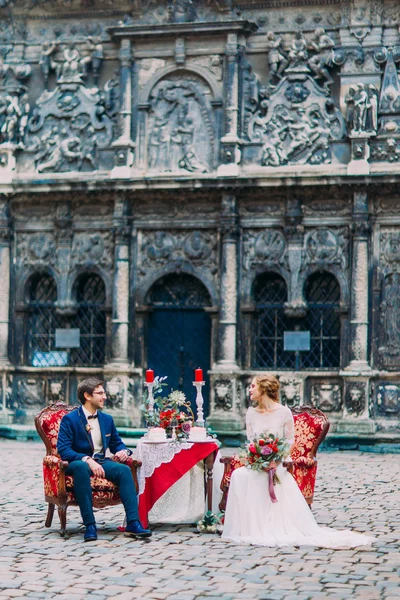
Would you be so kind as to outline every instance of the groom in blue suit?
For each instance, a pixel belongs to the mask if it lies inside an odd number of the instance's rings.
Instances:
[[[61,421],[57,444],[57,448],[62,460],[70,462],[65,473],[74,477],[74,493],[78,503],[86,530],[84,536],[84,541],[95,541],[97,537],[96,523],[93,512],[92,495],[90,480],[91,475],[105,478],[118,485],[120,496],[125,509],[127,525],[126,533],[136,537],[151,537],[151,531],[143,528],[139,520],[136,491],[130,468],[124,464],[132,453],[123,443],[117,431],[112,417],[99,411],[104,407],[106,396],[102,380],[92,377],[82,381],[78,386],[77,394],[82,406],[64,416]],[[107,449],[115,456],[113,461],[107,455]]]

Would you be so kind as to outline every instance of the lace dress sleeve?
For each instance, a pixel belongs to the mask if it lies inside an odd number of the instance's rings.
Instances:
[[[294,421],[293,416],[290,410],[291,409],[288,409],[286,417],[284,424],[284,436],[287,442],[290,446],[292,446],[294,442]]]
[[[254,434],[253,435],[253,430],[251,422],[251,412],[250,408],[249,408],[246,414],[246,432],[247,440],[251,440],[253,438]]]

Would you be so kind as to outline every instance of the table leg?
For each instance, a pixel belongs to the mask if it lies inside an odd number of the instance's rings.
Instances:
[[[206,473],[206,484],[207,506],[207,510],[212,511],[213,482],[213,467],[215,459],[217,452],[213,451],[211,454],[206,457],[204,461],[205,465]]]

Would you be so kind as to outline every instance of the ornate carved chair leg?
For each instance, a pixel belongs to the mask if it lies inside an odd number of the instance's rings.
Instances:
[[[61,527],[60,531],[60,535],[63,537],[65,536],[66,528],[66,515],[67,507],[65,506],[59,506],[58,509],[58,513]]]
[[[48,506],[48,510],[46,519],[45,523],[45,527],[50,527],[52,523],[54,512],[55,505],[53,503],[49,503]]]

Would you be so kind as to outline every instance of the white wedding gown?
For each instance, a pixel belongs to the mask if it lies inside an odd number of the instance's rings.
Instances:
[[[243,467],[233,471],[228,497],[222,538],[236,543],[269,546],[290,546],[307,545],[331,548],[356,547],[370,544],[374,539],[359,533],[318,526],[294,478],[283,466],[278,465],[277,472],[280,482],[275,484],[276,504],[271,501],[268,488],[268,475],[264,472],[260,472]],[[260,414],[255,408],[249,407],[246,417],[247,436],[249,440],[262,433],[271,433],[280,438],[284,437],[292,446],[294,437],[294,423],[290,409],[277,403],[277,408],[270,412]]]

